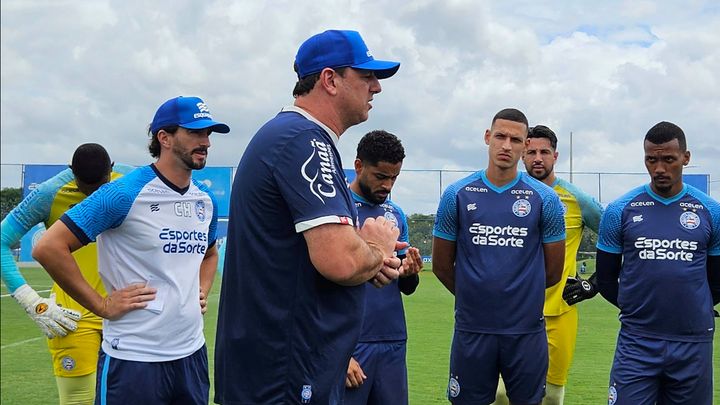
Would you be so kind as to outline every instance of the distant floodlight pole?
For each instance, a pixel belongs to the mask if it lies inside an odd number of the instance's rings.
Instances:
[[[571,130],[570,135],[570,146],[569,151],[570,171],[570,183],[573,183],[573,133]]]

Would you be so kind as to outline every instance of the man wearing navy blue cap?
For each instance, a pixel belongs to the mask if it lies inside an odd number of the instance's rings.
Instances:
[[[295,61],[298,80],[293,91],[295,102],[264,125],[249,143],[239,164],[232,189],[229,226],[216,338],[215,373],[215,402],[223,404],[294,403],[313,404],[342,403],[347,365],[360,334],[366,281],[380,288],[398,278],[401,263],[393,251],[406,245],[397,243],[399,232],[395,225],[383,217],[369,218],[359,227],[357,210],[343,174],[341,160],[335,144],[347,128],[367,120],[373,97],[381,91],[379,80],[394,75],[400,63],[375,60],[356,31],[326,31],[307,40],[299,48]]]
[[[96,403],[109,404],[147,403],[160,404],[208,404],[209,383],[202,315],[204,302],[202,295],[209,292],[217,265],[216,235],[217,221],[217,203],[209,188],[191,178],[192,171],[205,167],[211,132],[228,133],[230,127],[214,120],[206,104],[198,97],[175,97],[159,107],[150,126],[150,154],[158,159],[155,163],[135,170],[120,179],[101,188],[67,212],[51,226],[35,247],[33,254],[62,289],[84,307],[103,318],[103,339],[98,363]],[[71,252],[97,239],[98,270],[108,295],[105,299],[83,279]]]

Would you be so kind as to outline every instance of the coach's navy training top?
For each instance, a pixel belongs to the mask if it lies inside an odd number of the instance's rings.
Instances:
[[[545,272],[543,244],[561,241],[565,238],[565,231],[562,205],[556,193],[546,185],[524,173],[519,173],[515,180],[502,187],[497,187],[490,183],[483,169],[449,186],[443,194],[438,210],[433,233],[436,237],[456,242],[455,283],[455,329],[465,332],[503,334],[520,334],[538,332],[544,330],[543,309],[545,286]]]
[[[360,332],[365,286],[344,287],[327,280],[313,267],[302,232],[325,223],[356,224],[357,212],[348,188],[332,131],[299,109],[289,106],[260,128],[247,147],[237,169],[232,189],[225,265],[218,317],[215,364],[215,401],[223,404],[296,403],[328,404],[338,402],[342,397],[347,366]]]
[[[401,295],[400,283],[413,283],[416,287],[418,280],[418,275],[394,280],[391,284],[378,289],[369,283],[365,283],[365,305],[360,342],[395,341],[401,341],[407,339],[404,311]],[[368,218],[381,216],[394,223],[400,229],[399,241],[409,242],[408,226],[405,214],[394,202],[388,200],[381,204],[374,204],[368,201],[361,196],[351,191],[358,211],[360,225]],[[398,255],[404,255],[408,249],[399,250]]]
[[[671,198],[660,197],[646,185],[634,189],[609,205],[602,217],[597,248],[606,252],[624,255],[619,277],[618,303],[621,311],[620,317],[622,328],[642,336],[677,341],[712,341],[714,324],[712,300],[707,278],[707,255],[720,255],[720,204],[692,186],[685,185],[679,194]]]

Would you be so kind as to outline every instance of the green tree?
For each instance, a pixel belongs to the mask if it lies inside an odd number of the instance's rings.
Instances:
[[[421,255],[426,256],[430,256],[432,251],[432,231],[434,224],[434,215],[417,214],[413,214],[407,217],[409,238],[411,246],[417,247],[420,251]]]
[[[2,215],[2,219],[16,206],[19,204],[22,199],[22,188],[4,188],[0,190],[0,208]]]
[[[596,251],[596,246],[598,238],[597,234],[591,230],[585,227],[583,231],[582,239],[579,247],[577,256],[578,260],[582,260],[590,258],[594,258],[594,255]]]
[[[0,208],[2,215],[2,221],[10,211],[21,202],[22,198],[22,188],[2,188],[0,191]],[[14,244],[16,245],[11,246],[12,250],[19,247],[19,243]]]

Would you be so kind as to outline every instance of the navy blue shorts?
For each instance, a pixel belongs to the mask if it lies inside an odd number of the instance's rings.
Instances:
[[[609,395],[609,405],[636,405],[652,404],[697,405],[712,405],[712,342],[681,342],[643,337],[621,330],[619,334],[610,378]]]
[[[448,399],[454,404],[491,404],[495,399],[499,374],[502,374],[506,386],[508,397],[513,404],[536,404],[541,402],[543,397],[548,366],[548,344],[545,330],[531,334],[511,335],[470,333],[455,330],[453,337],[450,364],[450,379],[448,387]]]
[[[401,341],[384,342],[358,343],[352,356],[358,362],[367,378],[359,388],[346,388],[344,404],[349,405],[382,405],[389,404],[408,405],[408,393],[406,359],[406,341]]]
[[[181,405],[208,404],[209,398],[209,386],[207,352],[205,345],[190,356],[176,360],[164,362],[145,362],[129,361],[112,358],[101,350],[98,362],[96,393],[95,405],[107,405],[116,404],[120,405],[139,404],[174,404]]]

